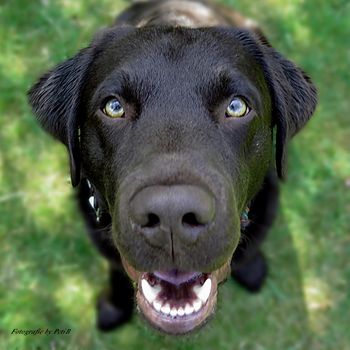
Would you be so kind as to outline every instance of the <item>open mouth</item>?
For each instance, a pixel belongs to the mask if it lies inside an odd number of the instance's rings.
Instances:
[[[136,295],[137,305],[139,309],[147,320],[156,328],[170,334],[182,334],[187,333],[195,329],[204,324],[209,317],[214,313],[217,299],[217,285],[226,278],[230,270],[229,262],[217,270],[211,273],[189,272],[182,272],[175,270],[149,273],[149,272],[140,273],[135,270],[124,260],[123,263],[129,275],[137,284],[137,291]]]

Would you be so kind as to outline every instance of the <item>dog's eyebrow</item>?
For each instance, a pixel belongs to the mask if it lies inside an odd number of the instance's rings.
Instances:
[[[263,108],[261,96],[257,87],[249,78],[236,69],[232,71],[221,71],[211,78],[208,84],[200,86],[200,92],[208,104],[210,106],[215,107],[225,100],[232,96],[243,96],[251,106],[251,107],[259,111]]]
[[[121,97],[126,101],[133,104],[133,105],[138,106],[146,99],[147,95],[150,91],[154,91],[154,89],[150,89],[150,87],[145,86],[144,82],[138,80],[126,71],[118,70],[109,76],[100,84],[89,102],[91,108],[95,109],[98,108],[102,101],[108,97],[113,96],[117,96]]]

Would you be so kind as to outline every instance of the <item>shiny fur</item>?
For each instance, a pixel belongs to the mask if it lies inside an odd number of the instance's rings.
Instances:
[[[212,271],[232,257],[232,276],[249,291],[259,291],[267,274],[267,264],[259,248],[273,221],[278,203],[278,177],[284,177],[288,140],[302,128],[311,116],[316,106],[316,91],[311,81],[301,70],[271,47],[256,25],[235,12],[202,2],[168,1],[145,2],[133,5],[119,16],[114,26],[97,34],[91,45],[43,76],[29,91],[29,100],[38,119],[43,128],[66,145],[69,153],[73,186],[78,186],[78,199],[92,239],[100,251],[110,262],[110,289],[99,301],[98,325],[101,329],[108,330],[129,319],[133,308],[133,291],[120,266],[120,254],[142,272],[175,267],[184,270]],[[178,248],[172,258],[165,249],[158,252],[128,227],[127,194],[145,185],[155,184],[203,183],[216,193],[221,211],[228,211],[216,225],[215,231],[202,236],[197,245],[189,248],[175,237],[173,242]],[[110,120],[98,112],[102,101],[116,89],[128,108],[129,117],[121,121]],[[223,117],[226,106],[234,94],[248,94],[255,112],[244,120],[227,120]],[[96,214],[88,203],[91,193],[86,178],[92,182],[93,191],[102,213],[102,219],[96,220]],[[239,219],[241,213],[248,204],[250,208],[249,217],[250,223],[241,233]],[[276,129],[275,167],[273,160],[273,134]]]

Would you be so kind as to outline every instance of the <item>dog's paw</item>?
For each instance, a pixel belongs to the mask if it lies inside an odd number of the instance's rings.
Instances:
[[[268,268],[266,260],[263,254],[259,250],[256,255],[246,263],[244,265],[236,267],[232,265],[232,270],[231,275],[238,283],[250,292],[258,292],[263,285],[266,278],[268,272]]]
[[[110,301],[105,297],[101,297],[97,305],[97,326],[99,330],[107,332],[113,330],[119,326],[129,321],[132,315],[132,311],[129,307],[124,309],[120,306],[116,306]]]

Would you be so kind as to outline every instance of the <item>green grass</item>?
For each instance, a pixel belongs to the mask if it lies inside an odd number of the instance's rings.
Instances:
[[[302,66],[312,77],[319,89],[320,103],[314,118],[290,146],[289,179],[282,189],[282,209],[265,247],[270,266],[270,273],[265,289],[258,295],[249,295],[231,281],[222,286],[217,315],[207,327],[190,337],[180,338],[165,337],[151,330],[136,316],[131,323],[108,335],[97,332],[94,325],[94,304],[101,287],[106,281],[106,264],[98,255],[88,240],[69,184],[67,159],[64,147],[55,142],[41,130],[35,121],[26,102],[26,91],[39,75],[57,63],[72,55],[87,43],[96,29],[112,22],[113,18],[127,3],[118,0],[80,1],[67,0],[45,1],[3,0],[0,6],[0,259],[0,349],[100,349],[198,349],[294,350],[298,349],[335,350],[350,349],[350,258],[350,128],[349,124],[350,58],[349,44],[350,30],[350,3],[345,0],[304,1],[300,0],[224,1],[259,21],[275,47]],[[10,334],[14,328],[23,329],[72,328],[70,335],[47,335],[27,336]]]

